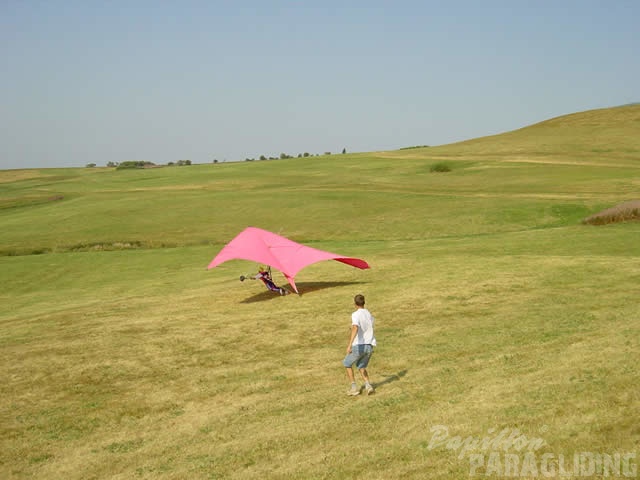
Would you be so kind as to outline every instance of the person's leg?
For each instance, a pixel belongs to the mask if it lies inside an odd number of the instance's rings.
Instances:
[[[355,396],[360,394],[360,388],[358,388],[355,379],[354,373],[351,367],[347,367],[346,370],[348,379],[350,383],[350,388],[347,392],[347,394],[351,396]]]
[[[355,382],[355,378],[353,370],[351,367],[347,367],[346,370],[347,376],[350,383],[350,384],[354,384]]]
[[[366,391],[369,396],[373,393],[374,393],[374,389],[370,382],[368,374],[366,368],[360,368],[359,371],[362,378],[364,382],[364,386]]]
[[[347,355],[343,361],[343,365],[346,371],[347,377],[350,383],[350,388],[346,394],[354,396],[360,394],[360,389],[357,387],[353,370],[353,366],[356,362],[359,356],[357,351],[353,351]]]
[[[368,373],[366,368],[368,365],[370,358],[372,354],[372,346],[366,346],[365,349],[364,354],[359,360],[357,366],[359,370],[360,374],[362,378],[365,383],[365,389],[369,395],[373,393],[374,389],[370,383]]]
[[[374,389],[370,382],[368,374],[366,368],[360,368],[359,371],[361,375],[364,382],[364,386],[368,395],[374,393]]]

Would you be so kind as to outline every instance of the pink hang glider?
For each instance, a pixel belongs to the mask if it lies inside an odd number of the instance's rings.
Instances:
[[[282,272],[296,293],[299,293],[295,284],[294,278],[299,271],[310,264],[326,260],[335,260],[362,269],[367,269],[371,267],[364,260],[342,256],[303,245],[271,232],[255,227],[247,227],[224,247],[210,263],[208,269],[213,268],[224,262],[234,259],[243,259],[268,265]]]

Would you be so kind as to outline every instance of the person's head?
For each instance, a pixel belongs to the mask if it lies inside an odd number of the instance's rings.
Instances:
[[[365,297],[361,294],[357,294],[354,298],[354,302],[356,306],[360,307],[364,307],[365,303]]]

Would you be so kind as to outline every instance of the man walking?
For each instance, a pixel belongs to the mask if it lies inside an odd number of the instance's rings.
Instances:
[[[343,361],[343,365],[346,369],[348,380],[350,381],[351,387],[346,394],[353,396],[360,394],[360,388],[357,387],[352,366],[356,365],[364,382],[364,387],[368,395],[374,393],[374,389],[370,383],[368,373],[366,369],[376,343],[374,332],[374,318],[365,306],[365,299],[363,295],[359,294],[354,297],[356,309],[351,316],[351,327],[349,340],[346,352],[346,356]]]

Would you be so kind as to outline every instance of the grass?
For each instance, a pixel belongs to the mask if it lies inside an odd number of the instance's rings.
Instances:
[[[572,117],[542,130],[576,147],[556,146],[541,163],[538,153],[517,161],[487,151],[515,151],[542,141],[539,126],[484,141],[477,151],[467,145],[300,159],[116,172],[111,169],[61,169],[0,172],[0,302],[7,307],[0,310],[0,478],[47,478],[166,478],[469,478],[471,458],[452,443],[432,447],[434,429],[445,425],[451,438],[483,438],[507,428],[545,443],[540,451],[569,458],[576,452],[638,452],[640,320],[636,297],[640,276],[640,222],[593,226],[580,223],[589,215],[639,196],[640,157],[629,154],[631,140],[619,147],[619,131],[640,142],[638,123],[614,109]],[[363,272],[332,261],[307,266],[296,278],[302,296],[275,297],[255,283],[237,280],[256,266],[238,259],[207,272],[206,265],[226,242],[248,224],[270,229],[319,248],[366,259],[373,267]],[[378,347],[369,369],[378,392],[372,397],[348,398],[341,362],[347,337],[353,294],[364,293],[377,320]],[[602,151],[595,161],[583,137],[584,123],[606,125],[596,144]],[[436,153],[453,166],[445,176],[430,173]],[[29,201],[63,196],[57,201]]]

